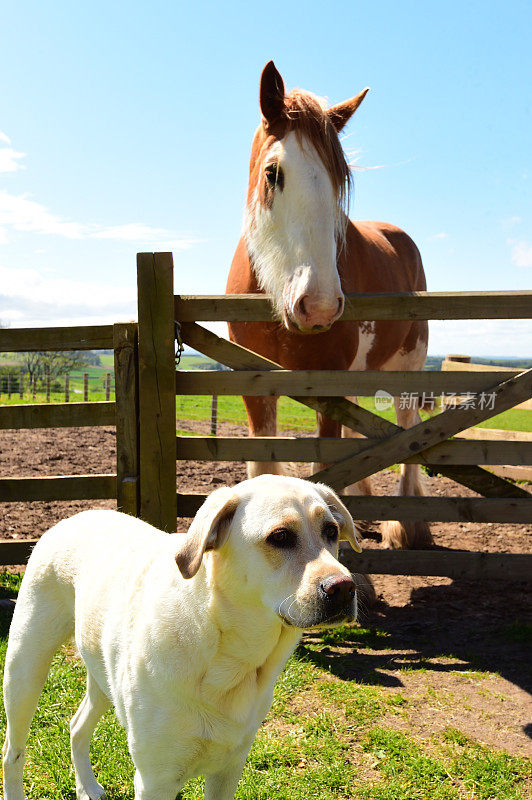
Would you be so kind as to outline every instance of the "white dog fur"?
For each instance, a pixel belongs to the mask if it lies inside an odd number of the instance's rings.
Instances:
[[[87,668],[87,693],[71,722],[71,749],[79,800],[93,800],[104,796],[104,790],[95,779],[89,760],[89,742],[98,720],[111,704],[126,731],[135,770],[135,800],[172,800],[187,780],[205,774],[205,800],[229,800],[233,797],[255,734],[270,707],[274,683],[300,638],[302,628],[356,617],[356,594],[348,570],[337,561],[337,533],[359,551],[350,514],[330,488],[294,478],[265,475],[213,492],[198,512],[187,535],[167,535],[136,519],[113,511],[89,510],[59,523],[42,537],[29,560],[11,625],[4,679],[7,730],[3,753],[5,800],[23,800],[24,749],[31,721],[55,651],[72,635]]]

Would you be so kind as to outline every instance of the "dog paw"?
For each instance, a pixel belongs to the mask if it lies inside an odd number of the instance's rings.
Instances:
[[[84,789],[78,789],[76,793],[77,800],[106,800],[106,796],[104,788],[98,784],[88,792]]]

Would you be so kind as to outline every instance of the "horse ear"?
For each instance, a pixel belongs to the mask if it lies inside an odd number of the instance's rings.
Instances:
[[[356,96],[344,102],[331,107],[327,111],[330,120],[338,133],[342,130],[361,103],[369,90],[368,86]]]
[[[227,540],[229,525],[239,503],[239,498],[234,490],[224,486],[212,493],[201,506],[194,518],[187,534],[179,535],[181,542],[175,556],[176,563],[183,577],[187,579],[191,578],[198,572],[205,551],[219,548]]]
[[[268,125],[274,124],[284,114],[284,103],[285,89],[282,77],[276,68],[273,61],[269,61],[264,68],[261,76],[260,89],[260,106],[263,117]]]

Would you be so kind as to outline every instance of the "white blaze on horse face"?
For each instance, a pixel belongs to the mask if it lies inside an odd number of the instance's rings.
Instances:
[[[341,223],[339,206],[329,174],[311,143],[291,132],[269,150],[264,162],[278,164],[284,179],[273,190],[273,202],[261,204],[257,187],[247,212],[246,237],[249,250],[261,288],[272,295],[275,307],[287,328],[307,333],[327,330],[343,311],[344,298],[337,269],[337,236]],[[262,170],[259,180],[265,180]]]

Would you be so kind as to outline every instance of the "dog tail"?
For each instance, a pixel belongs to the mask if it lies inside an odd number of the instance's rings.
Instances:
[[[31,722],[54,655],[61,645],[72,636],[74,629],[74,606],[69,608],[62,588],[58,583],[52,563],[47,561],[50,541],[44,542],[53,532],[49,532],[37,545],[29,561],[16,604],[10,630],[5,666],[3,692],[7,720],[6,737],[3,749],[4,787],[5,800],[18,800],[24,797],[22,780],[25,746]]]

